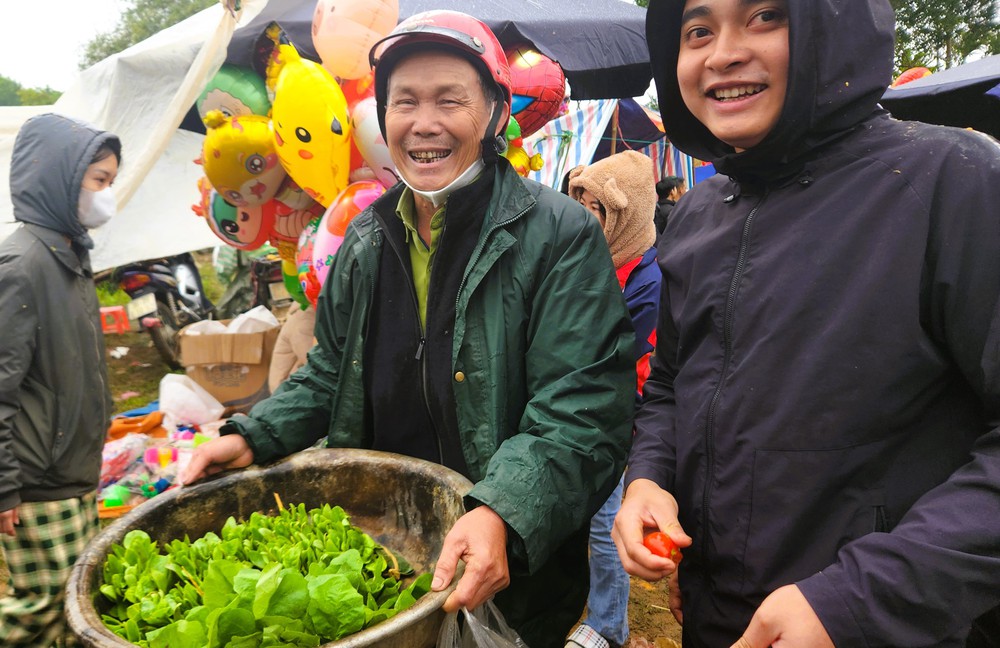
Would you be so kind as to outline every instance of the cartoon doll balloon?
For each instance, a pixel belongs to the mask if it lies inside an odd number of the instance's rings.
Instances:
[[[211,110],[220,110],[226,117],[254,114],[268,116],[271,105],[263,79],[251,69],[224,64],[207,85],[196,103],[199,115],[203,120]]]
[[[274,226],[275,212],[273,201],[262,205],[236,207],[226,202],[211,186],[207,178],[199,178],[198,184],[201,194],[201,202],[191,207],[195,213],[205,218],[210,228],[216,236],[229,246],[244,250],[254,250],[262,246],[268,239]]]
[[[296,256],[296,264],[298,277],[303,294],[311,305],[315,307],[321,286],[314,270],[312,260],[315,240],[321,220],[318,216],[310,221],[303,230],[299,238]]]
[[[270,200],[275,194],[287,175],[278,157],[267,116],[247,115],[227,117],[220,111],[214,109],[207,114],[204,121],[207,127],[201,158],[205,174],[217,192],[229,203],[236,206],[261,205]]]
[[[279,159],[289,174],[302,189],[325,207],[347,185],[350,161],[350,122],[345,98],[335,79],[321,65],[301,57],[295,47],[283,40],[281,28],[273,23],[266,32],[276,43],[267,71],[268,83],[272,84],[274,95],[272,110],[273,137]]]

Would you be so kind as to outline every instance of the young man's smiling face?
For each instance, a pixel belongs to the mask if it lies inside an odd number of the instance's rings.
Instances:
[[[687,0],[684,7],[677,72],[681,96],[690,112],[719,139],[741,151],[759,144],[778,122],[786,96],[789,55],[787,0]]]

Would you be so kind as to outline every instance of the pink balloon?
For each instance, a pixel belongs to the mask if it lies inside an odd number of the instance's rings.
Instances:
[[[354,129],[352,135],[355,145],[369,168],[371,168],[379,182],[386,187],[392,187],[399,180],[395,166],[390,156],[388,148],[379,128],[375,97],[368,97],[359,101],[352,110],[352,121]]]
[[[346,79],[358,79],[369,71],[368,53],[372,46],[396,26],[399,15],[398,0],[319,0],[315,9],[311,28],[313,44],[325,68],[335,77]]]
[[[386,191],[385,187],[377,181],[358,181],[350,184],[334,199],[323,215],[313,241],[313,268],[316,276],[321,286],[325,281],[335,254],[342,243],[347,226],[353,218]]]

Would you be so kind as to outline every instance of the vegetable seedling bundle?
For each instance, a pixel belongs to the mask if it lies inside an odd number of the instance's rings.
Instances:
[[[255,512],[243,523],[230,517],[218,534],[210,532],[196,540],[174,540],[160,549],[145,531],[133,530],[112,547],[103,568],[103,583],[98,591],[110,606],[101,619],[111,631],[130,642],[148,648],[239,648],[281,646],[314,647],[346,636],[390,618],[410,606],[430,589],[431,573],[423,573],[403,589],[401,577],[413,574],[411,567],[352,524],[339,505],[308,510],[301,504],[282,508],[274,517]]]

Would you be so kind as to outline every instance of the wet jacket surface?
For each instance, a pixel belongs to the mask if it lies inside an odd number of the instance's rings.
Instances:
[[[0,339],[0,510],[9,510],[22,501],[47,501],[81,496],[98,488],[101,454],[112,404],[107,381],[104,341],[87,247],[91,241],[77,219],[77,202],[84,173],[99,147],[114,136],[57,115],[42,115],[27,122],[18,135],[13,152],[10,178],[15,220],[25,223],[0,244],[0,320],[4,329]]]
[[[599,223],[571,199],[511,173],[497,173],[489,210],[483,217],[478,239],[459,286],[452,342],[453,393],[458,432],[469,476],[475,485],[468,497],[491,507],[506,521],[519,539],[510,546],[512,557],[534,573],[562,542],[585,525],[610,493],[628,448],[634,404],[634,334]],[[364,342],[372,300],[379,294],[377,271],[386,236],[372,210],[380,208],[382,220],[392,216],[400,193],[397,186],[352,221],[319,300],[316,335],[319,344],[309,354],[308,363],[247,416],[231,419],[253,448],[257,463],[303,450],[325,434],[330,447],[369,447],[365,437]]]
[[[740,155],[710,135],[680,103],[674,74],[681,2],[652,3],[646,28],[667,36],[650,42],[661,107],[671,140],[689,155],[713,161],[721,174],[697,185],[672,212],[658,256],[665,280],[656,351],[625,479],[650,478],[678,497],[681,523],[694,540],[680,567],[686,646],[728,646],[739,637],[760,601],[777,587],[796,582],[837,646],[962,646],[974,619],[1000,602],[1000,146],[980,133],[893,120],[875,104],[890,79],[893,24],[888,2],[789,2],[791,51],[788,94],[780,122],[761,144]]]

